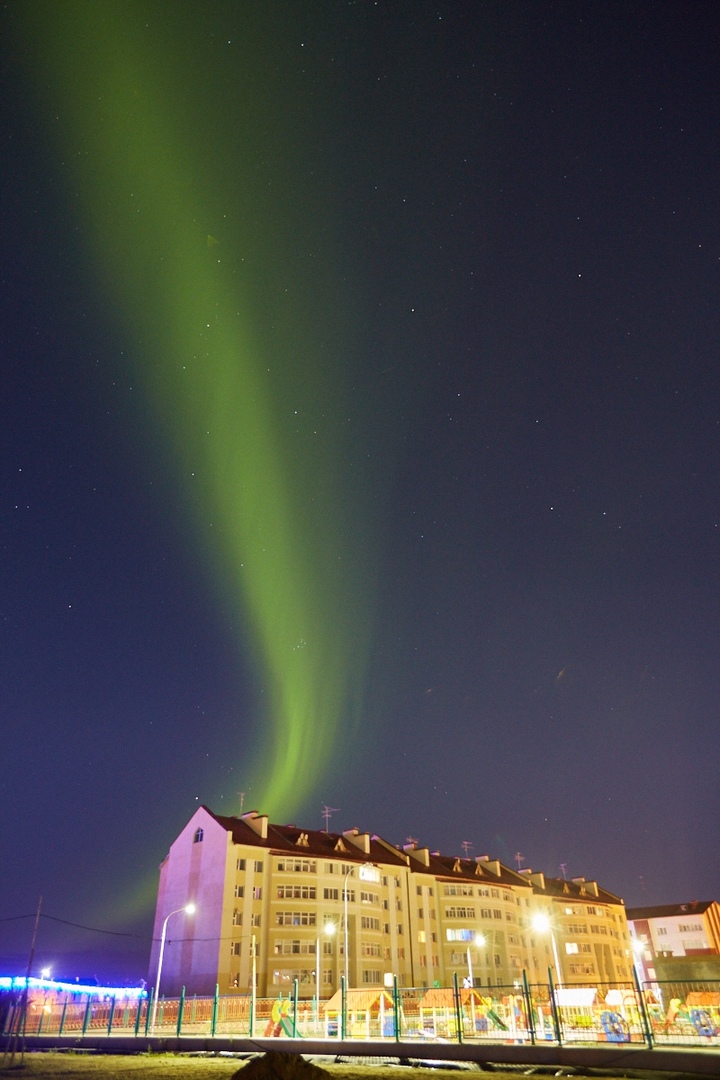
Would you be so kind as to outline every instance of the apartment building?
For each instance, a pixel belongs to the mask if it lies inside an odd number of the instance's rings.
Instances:
[[[343,974],[350,988],[388,985],[396,975],[400,986],[450,985],[454,973],[477,986],[514,985],[526,970],[529,980],[546,982],[548,966],[558,981],[568,985],[598,981],[622,981],[630,978],[630,943],[622,901],[592,882],[548,879],[531,871],[517,872],[486,856],[470,859],[442,855],[414,842],[399,847],[357,828],[338,833],[274,824],[254,810],[237,817],[220,816],[201,806],[177,838],[161,866],[149,984],[155,985],[160,944],[165,929],[161,993],[173,996],[185,985],[187,994],[246,993],[254,980],[260,997],[290,992],[297,978],[301,996],[328,998],[339,988]],[[189,902],[196,904],[193,915],[184,911]]]
[[[627,915],[639,978],[646,981],[662,981],[673,978],[717,978],[720,971],[720,904],[715,901],[693,901],[688,903],[627,909]]]

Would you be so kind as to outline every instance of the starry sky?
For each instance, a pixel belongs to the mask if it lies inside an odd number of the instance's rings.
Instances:
[[[136,980],[146,974],[157,865],[199,803],[226,815],[253,808],[311,828],[354,826],[449,853],[489,854],[515,866],[596,879],[630,906],[718,898],[719,503],[720,393],[718,358],[720,10],[714,2],[435,2],[67,0],[0,7],[1,438],[1,762],[5,824],[0,841],[0,962],[23,970],[39,896],[44,897],[37,960],[64,974]]]

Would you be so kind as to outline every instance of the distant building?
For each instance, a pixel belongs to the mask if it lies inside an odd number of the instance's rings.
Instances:
[[[720,905],[715,901],[693,901],[688,903],[628,909],[627,913],[639,977],[648,982],[720,978]]]
[[[529,870],[519,873],[485,855],[474,859],[440,855],[413,842],[400,847],[357,829],[334,833],[271,824],[266,816],[251,811],[239,817],[220,816],[201,806],[177,838],[161,866],[149,984],[155,985],[162,926],[169,913],[161,982],[162,995],[192,994],[247,993],[251,984],[254,959],[257,994],[265,997],[290,992],[297,978],[301,997],[331,997],[347,969],[348,987],[381,987],[397,976],[400,986],[451,985],[454,972],[478,986],[518,985],[525,969],[531,982],[546,981],[549,967],[555,980],[568,985],[631,980],[630,939],[622,900],[590,881],[550,879]],[[191,901],[197,906],[192,917],[181,910]]]

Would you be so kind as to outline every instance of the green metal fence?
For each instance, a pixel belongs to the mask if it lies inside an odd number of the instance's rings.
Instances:
[[[138,1000],[85,995],[30,993],[25,1008],[22,994],[4,998],[2,1035],[18,1034],[79,1037],[94,1035],[225,1036],[262,1038],[355,1039],[361,1040],[579,1044],[623,1043],[650,1046],[720,1046],[720,981],[651,983],[632,982],[569,987],[554,986],[550,972],[547,984],[529,984],[525,975],[511,985],[460,988],[456,979],[446,987],[382,987],[358,990],[344,988],[329,1001],[298,1000],[297,985],[287,997],[255,998],[250,995],[230,995],[161,997],[155,1011],[152,996]]]

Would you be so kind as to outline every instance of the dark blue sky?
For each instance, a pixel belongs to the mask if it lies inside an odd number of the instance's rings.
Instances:
[[[339,766],[298,813],[298,823],[320,827],[323,802],[336,807],[333,829],[361,826],[399,843],[411,835],[449,854],[470,849],[555,874],[594,876],[632,905],[718,898],[719,578],[718,174],[719,9],[715,3],[383,3],[274,5],[272,19],[254,4],[253,37],[283,76],[288,110],[325,134],[311,147],[276,147],[276,170],[317,169],[327,185],[335,229],[363,321],[346,368],[363,404],[356,451],[371,462],[347,497],[367,506],[379,570],[361,731],[341,743]],[[42,920],[39,957],[134,978],[145,974],[150,922],[129,898],[155,880],[157,865],[199,800],[221,813],[254,806],[251,782],[234,779],[254,743],[257,683],[238,647],[244,616],[223,597],[192,526],[167,448],[135,376],[140,348],[95,272],[61,159],[41,117],[37,74],[24,49],[17,1],[0,11],[2,371],[1,788],[7,811],[0,852],[0,958],[25,951],[39,894],[48,916],[139,935],[117,940]],[[232,70],[214,63],[216,41],[226,33],[244,41],[244,5],[176,3],[173,32],[193,56],[209,99],[226,97]],[[238,70],[262,94],[264,64],[238,50]],[[218,169],[243,135],[232,131],[212,152]],[[289,234],[302,206],[280,208]]]

